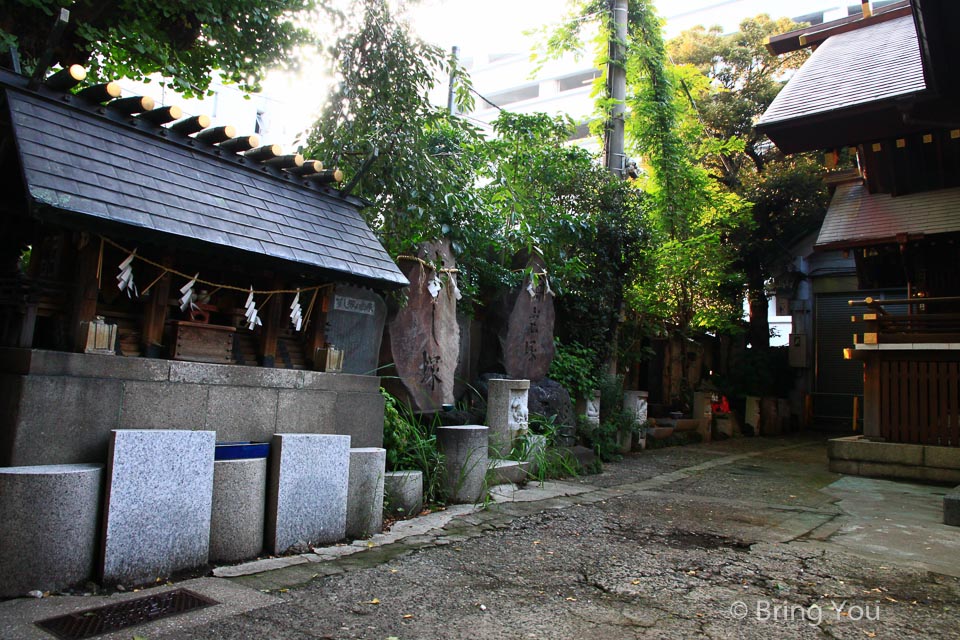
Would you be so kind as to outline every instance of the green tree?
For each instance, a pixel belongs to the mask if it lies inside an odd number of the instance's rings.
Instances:
[[[386,0],[364,0],[356,22],[332,49],[339,81],[306,143],[310,154],[340,167],[353,192],[370,203],[364,212],[367,220],[393,257],[411,251],[422,242],[459,234],[456,250],[462,250],[463,238],[481,227],[473,186],[479,161],[472,153],[478,134],[466,121],[430,104],[428,93],[437,83],[436,78],[450,73],[452,62],[443,51],[414,37],[406,24],[394,17]],[[460,78],[459,103],[470,101],[465,77]]]
[[[544,258],[562,313],[557,320],[557,332],[565,341],[578,342],[595,354],[597,371],[610,353],[611,340],[622,306],[624,284],[634,275],[636,250],[642,238],[641,219],[648,200],[631,184],[613,178],[590,152],[566,142],[574,126],[571,121],[542,114],[516,114],[503,111],[493,125],[497,136],[483,145],[487,169],[480,192],[488,216],[495,220],[499,230],[496,240],[501,255],[499,266],[506,269],[514,255],[537,253]]]
[[[86,66],[94,79],[108,80],[124,77],[138,80],[157,72],[169,79],[176,90],[190,96],[204,92],[209,87],[211,71],[219,71],[224,80],[239,84],[243,90],[255,91],[266,69],[278,65],[290,67],[295,63],[291,55],[298,46],[312,43],[314,38],[302,22],[315,15],[318,7],[316,0],[8,0],[0,17],[0,45],[5,53],[10,45],[16,46],[25,68],[31,70],[45,51],[55,15],[61,7],[70,9],[70,21],[53,53],[53,62],[65,67],[75,63]]]
[[[667,45],[674,63],[685,66],[685,89],[688,95],[687,118],[696,120],[714,148],[713,152],[702,155],[701,164],[722,183],[752,204],[752,224],[735,230],[729,237],[739,257],[737,264],[745,272],[750,310],[749,342],[756,348],[764,349],[770,345],[766,283],[788,255],[788,244],[819,226],[826,208],[826,192],[817,163],[810,155],[786,158],[764,137],[755,131],[752,124],[768,107],[784,84],[786,73],[799,67],[809,54],[805,50],[781,56],[772,55],[765,47],[766,38],[801,26],[786,19],[772,20],[766,14],[742,21],[739,31],[725,35],[717,28],[696,27],[681,34]],[[742,141],[739,145],[726,144],[731,139]]]
[[[644,186],[654,200],[646,221],[650,235],[649,250],[643,260],[648,270],[628,288],[627,298],[636,312],[660,324],[665,332],[731,328],[738,321],[738,306],[729,294],[741,277],[733,267],[735,255],[728,241],[731,232],[747,222],[745,202],[716,183],[698,161],[706,149],[696,142],[703,137],[699,124],[683,117],[686,99],[681,76],[670,66],[661,34],[661,25],[649,0],[631,0],[628,4],[628,30],[625,61],[615,63],[625,65],[627,77],[627,131],[629,147],[640,154],[649,172]],[[603,69],[607,67],[613,24],[607,0],[573,2],[573,13],[552,35],[547,45],[553,53],[571,49],[578,43],[584,25],[594,21],[599,27],[597,64]],[[602,117],[606,117],[612,104],[601,77],[598,105]]]

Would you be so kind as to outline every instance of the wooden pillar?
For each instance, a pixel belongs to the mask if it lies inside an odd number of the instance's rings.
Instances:
[[[86,344],[86,334],[83,330],[83,323],[92,321],[96,315],[99,287],[97,271],[100,254],[101,242],[98,237],[89,237],[85,234],[81,237],[87,241],[77,252],[77,260],[72,301],[72,309],[69,327],[71,339],[71,346],[74,351],[82,352]]]
[[[310,321],[312,325],[307,330],[306,358],[314,370],[318,369],[320,363],[315,362],[316,352],[325,345],[325,338],[326,318],[329,308],[331,289],[322,289],[316,293],[317,298],[314,303],[314,307]]]
[[[274,368],[276,363],[277,343],[280,329],[284,320],[283,315],[283,294],[276,293],[270,299],[263,318],[263,323],[258,352],[258,357],[261,367]],[[282,289],[282,283],[278,280],[274,280],[274,289]]]
[[[878,354],[872,354],[863,359],[864,373],[863,430],[863,435],[869,439],[881,440],[880,421],[881,390],[880,377],[880,358]]]
[[[149,291],[148,301],[145,307],[142,325],[142,334],[141,339],[144,356],[154,358],[161,357],[163,334],[169,307],[171,277],[168,271],[155,283]],[[167,267],[172,266],[173,260],[169,257],[165,257],[162,261],[163,265]]]

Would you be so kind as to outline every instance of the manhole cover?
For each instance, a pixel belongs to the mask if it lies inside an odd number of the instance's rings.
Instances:
[[[36,622],[40,628],[64,640],[80,640],[111,632],[197,609],[208,607],[220,603],[211,599],[186,589],[179,588],[174,590],[56,617]]]

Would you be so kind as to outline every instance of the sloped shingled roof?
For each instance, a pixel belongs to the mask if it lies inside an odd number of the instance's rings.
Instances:
[[[909,237],[960,232],[960,188],[943,189],[895,197],[885,194],[870,194],[864,184],[858,182],[838,186],[828,210],[815,246],[819,248],[839,248],[896,242],[898,234],[905,234]]]
[[[34,203],[111,223],[118,223],[304,265],[328,272],[327,276],[361,281],[370,286],[390,288],[409,284],[360,216],[357,206],[338,196],[299,184],[297,180],[272,174],[257,164],[234,157],[218,157],[214,151],[171,142],[155,134],[33,93],[8,88],[6,93],[27,190]]]
[[[916,31],[912,17],[906,16],[849,32],[831,36],[818,48],[778,95],[757,123],[760,128],[778,123],[822,114],[923,91],[926,87]]]

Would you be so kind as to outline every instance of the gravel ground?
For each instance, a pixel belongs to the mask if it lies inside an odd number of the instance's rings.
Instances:
[[[823,441],[743,439],[735,441],[642,452],[580,481],[601,490],[557,501],[504,504],[451,522],[440,537],[412,540],[381,550],[315,566],[318,573],[271,586],[269,575],[235,580],[281,597],[283,602],[207,625],[177,632],[177,639],[275,638],[279,639],[360,638],[368,639],[675,638],[960,638],[960,581],[956,578],[851,554],[809,538],[803,533],[837,517],[837,509],[821,489],[840,477],[827,472]],[[646,482],[680,470],[685,476],[655,487]]]

